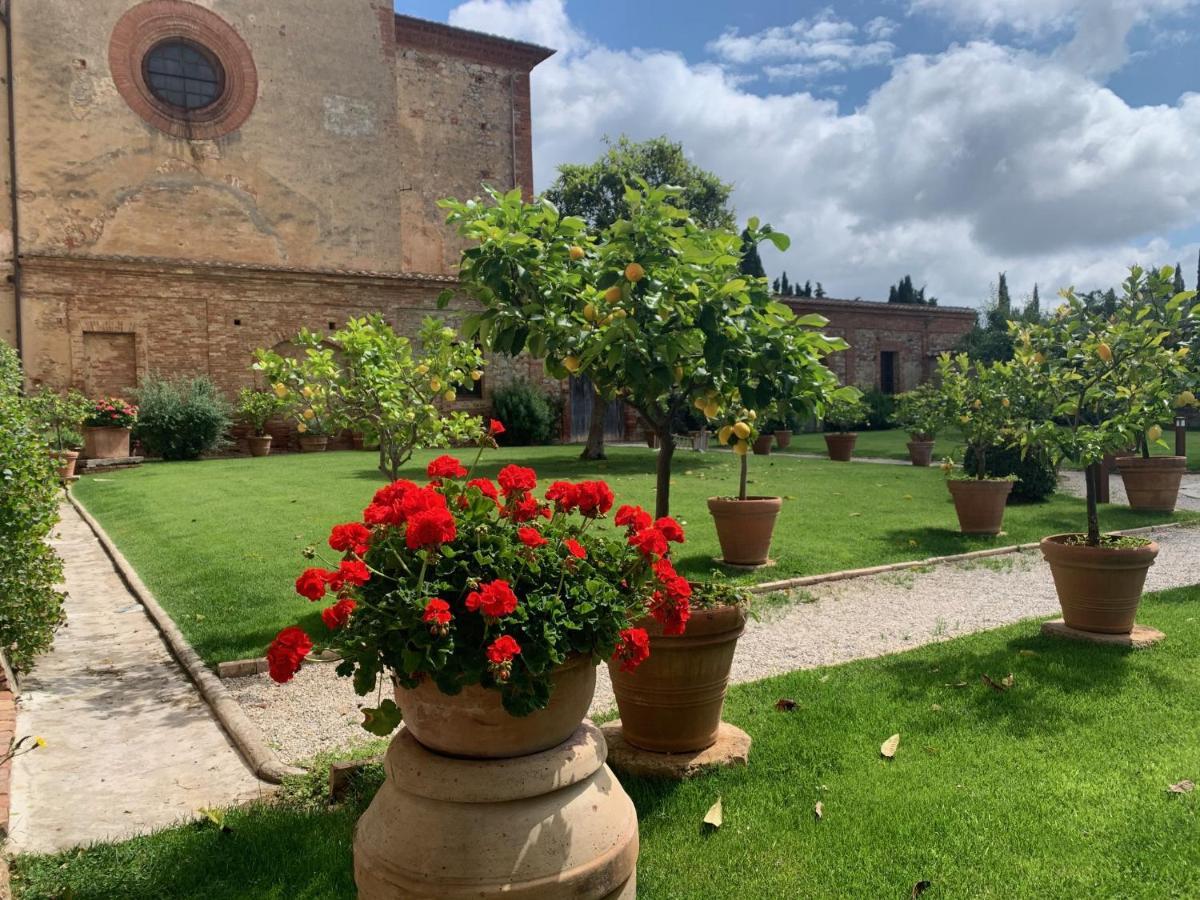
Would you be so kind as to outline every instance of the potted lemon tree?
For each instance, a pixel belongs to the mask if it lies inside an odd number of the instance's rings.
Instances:
[[[73,477],[78,457],[81,438],[79,431],[84,420],[91,413],[92,405],[83,394],[73,389],[61,393],[47,386],[43,386],[30,396],[29,405],[32,415],[50,443],[50,455],[59,463],[59,477],[65,480]]]
[[[823,415],[824,437],[829,458],[834,461],[851,461],[858,433],[854,430],[867,420],[868,410],[860,392],[855,389],[854,393],[845,393],[834,399],[826,408]]]
[[[937,434],[945,425],[946,415],[943,393],[931,382],[925,382],[914,389],[898,396],[892,418],[894,424],[908,433],[910,438],[907,446],[912,464],[919,467],[930,467]]]
[[[1017,364],[1025,367],[1054,400],[1053,420],[1037,423],[1021,440],[1047,446],[1058,459],[1069,459],[1084,468],[1086,488],[1086,531],[1044,537],[1040,546],[1051,569],[1066,625],[1082,631],[1127,634],[1133,629],[1146,575],[1158,552],[1158,544],[1146,538],[1106,535],[1101,531],[1097,496],[1103,457],[1155,437],[1147,431],[1173,411],[1181,382],[1188,377],[1188,345],[1168,346],[1167,337],[1183,331],[1194,318],[1194,292],[1174,293],[1168,272],[1146,272],[1135,266],[1124,284],[1124,298],[1110,314],[1094,310],[1070,288],[1062,293],[1065,302],[1047,323],[1014,330]],[[1147,316],[1145,298],[1161,301],[1161,315]]]
[[[284,407],[285,400],[274,390],[267,391],[244,388],[239,392],[238,405],[239,415],[252,432],[247,437],[249,451],[252,457],[263,457],[269,455],[272,439],[272,435],[266,431],[267,422]],[[286,397],[286,389],[282,395]]]

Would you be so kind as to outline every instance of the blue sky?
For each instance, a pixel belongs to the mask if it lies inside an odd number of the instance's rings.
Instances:
[[[413,0],[396,4],[401,12],[554,46],[561,52],[533,72],[536,187],[545,187],[561,162],[592,159],[601,152],[605,135],[643,138],[665,133],[682,143],[693,158],[734,184],[738,215],[758,215],[793,235],[793,250],[767,259],[769,269],[821,281],[833,296],[878,298],[906,271],[945,302],[980,304],[1001,270],[1019,297],[1037,281],[1044,297],[1066,283],[1085,288],[1115,283],[1126,265],[1183,262],[1189,285],[1194,281],[1200,234],[1200,104],[1200,34],[1200,0],[848,0],[836,3],[544,0]]]

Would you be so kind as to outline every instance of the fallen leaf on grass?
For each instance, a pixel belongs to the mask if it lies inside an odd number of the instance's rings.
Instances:
[[[910,894],[910,900],[914,900],[919,897],[933,885],[930,880],[922,880],[915,883],[912,888]]]
[[[214,808],[200,808],[199,812],[203,814],[206,820],[223,833],[232,833],[232,829],[225,823],[225,811]]]
[[[998,683],[985,673],[981,675],[981,682],[997,692],[1002,693],[1012,688],[1015,682],[1013,674],[1011,673]]]
[[[1195,788],[1195,784],[1191,781],[1185,779],[1169,786],[1167,790],[1171,793],[1178,794],[1183,794],[1192,792]]]
[[[819,680],[822,683],[828,682],[830,678],[830,674],[825,674],[820,677]]]
[[[775,704],[775,709],[781,712],[789,712],[793,711],[797,708],[798,704],[795,700],[788,698],[780,698]]]
[[[849,514],[849,517],[859,517],[863,514],[860,512],[853,512]]]
[[[814,807],[814,813],[816,820],[820,821],[823,817],[823,802],[817,801]]]
[[[962,681],[964,682],[950,683],[946,683],[945,686],[952,688],[964,688],[968,686],[968,682]]]
[[[1019,651],[1019,656],[1030,657],[1035,657],[1039,655],[1036,651],[1029,649],[1023,649]]]
[[[887,759],[893,759],[896,753],[900,742],[900,734],[896,733],[889,738],[880,746],[880,754]]]
[[[719,797],[716,802],[710,807],[703,820],[703,824],[715,830],[720,828],[723,823],[723,817],[722,802]]]
[[[942,711],[942,705],[935,703],[931,707],[931,711]]]

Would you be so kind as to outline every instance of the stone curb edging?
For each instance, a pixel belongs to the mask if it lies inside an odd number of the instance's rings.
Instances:
[[[747,590],[754,595],[788,590],[833,581],[845,580],[934,565],[966,561],[1039,549],[1040,542],[1036,542],[987,549],[957,554],[894,563],[872,567],[790,578],[748,586]],[[1163,530],[1177,529],[1181,526],[1177,521],[1148,526],[1108,533],[1121,536],[1134,536],[1150,534]]]
[[[305,770],[284,764],[268,745],[260,729],[254,725],[222,683],[205,664],[164,609],[160,605],[101,526],[68,490],[67,499],[97,537],[121,579],[143,607],[165,640],[170,651],[196,686],[238,751],[258,778],[279,785],[285,776],[303,774]]]

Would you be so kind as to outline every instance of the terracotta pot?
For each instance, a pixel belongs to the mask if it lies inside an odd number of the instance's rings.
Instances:
[[[776,444],[780,450],[786,449],[790,444],[793,434],[792,430],[778,430],[774,432]]]
[[[1005,506],[1013,485],[1013,481],[996,479],[948,479],[946,484],[953,499],[962,534],[999,534],[1002,529]]]
[[[767,562],[774,526],[782,505],[782,499],[778,497],[749,497],[745,500],[712,497],[708,499],[708,507],[715,524],[724,562],[734,565],[749,566],[763,565]]]
[[[858,435],[853,432],[843,433],[837,432],[823,434],[829,457],[832,461],[851,461],[854,446]]]
[[[131,429],[123,427],[84,427],[84,455],[90,459],[106,459],[125,458],[130,456],[130,437]]]
[[[762,434],[752,443],[752,452],[756,455],[769,455],[771,451],[774,440],[773,434]]]
[[[1044,538],[1039,545],[1051,570],[1066,625],[1084,631],[1118,634],[1129,634],[1133,629],[1148,569],[1154,562],[1159,550],[1156,542],[1137,548],[1107,548],[1067,543],[1080,535],[1063,534]]]
[[[907,446],[912,464],[919,467],[929,467],[931,463],[935,440],[922,440],[914,439],[907,443]]]
[[[596,666],[590,657],[578,656],[559,667],[554,673],[551,697],[548,706],[527,716],[514,717],[503,708],[500,692],[477,685],[468,686],[454,696],[442,693],[430,678],[414,689],[395,686],[395,697],[407,727],[415,739],[431,750],[461,757],[481,759],[506,758],[536,753],[560,744],[572,734],[587,713],[595,690]]]
[[[247,437],[249,452],[252,457],[264,457],[269,454],[272,441],[272,437],[269,433],[265,435],[252,435]]]
[[[537,754],[499,761],[464,760],[432,753],[415,740],[409,728],[402,727],[385,755],[386,780],[355,827],[354,870],[359,900],[396,900],[404,898],[551,900],[635,899],[638,846],[637,811],[606,763],[607,747],[600,731],[588,722],[578,727],[565,743]]]
[[[1152,457],[1148,459],[1137,456],[1120,456],[1117,460],[1117,465],[1124,484],[1130,507],[1139,510],[1165,512],[1174,511],[1182,477],[1186,473],[1187,460],[1185,456]]]
[[[299,445],[302,453],[310,453],[323,452],[327,449],[328,437],[323,435],[318,436],[312,435],[301,435],[299,438]]]
[[[67,450],[65,451],[50,451],[50,456],[59,463],[59,468],[58,472],[60,480],[66,480],[74,477],[75,470],[77,461],[80,455],[78,451]]]
[[[619,665],[608,664],[621,720],[623,738],[631,744],[655,752],[690,752],[707,748],[716,742],[736,644],[744,629],[746,614],[743,608],[731,606],[693,612],[684,635],[664,636],[660,624],[649,618],[638,623],[650,633],[650,656],[633,672],[621,671]]]

